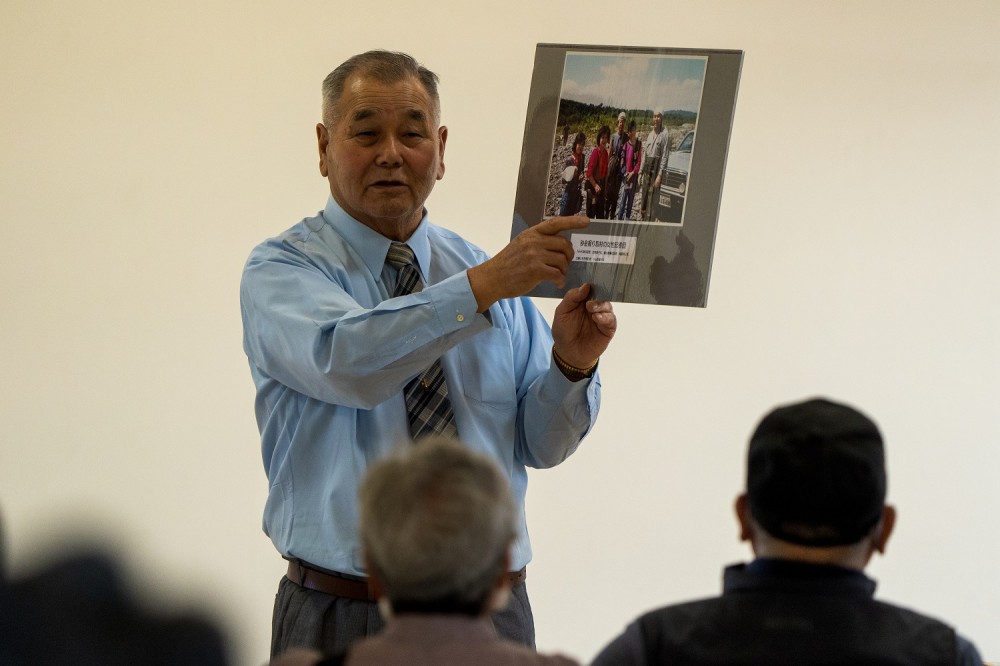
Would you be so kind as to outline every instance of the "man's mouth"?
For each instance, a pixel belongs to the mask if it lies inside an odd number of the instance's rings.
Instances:
[[[406,187],[406,183],[402,181],[396,180],[379,180],[374,182],[373,182],[371,186],[380,189],[389,188]]]

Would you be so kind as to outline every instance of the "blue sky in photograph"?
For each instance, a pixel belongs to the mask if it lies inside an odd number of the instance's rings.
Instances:
[[[571,52],[566,55],[561,94],[561,98],[619,108],[699,111],[707,58],[703,56],[694,57],[641,54],[596,54]]]

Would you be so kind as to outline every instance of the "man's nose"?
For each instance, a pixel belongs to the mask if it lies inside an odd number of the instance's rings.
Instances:
[[[379,144],[379,149],[376,156],[376,164],[390,168],[394,168],[402,165],[402,155],[400,149],[401,147],[396,136],[386,135]]]

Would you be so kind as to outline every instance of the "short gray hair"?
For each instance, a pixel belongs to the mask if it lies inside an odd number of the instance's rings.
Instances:
[[[507,480],[491,457],[472,451],[453,439],[429,437],[400,454],[390,456],[373,465],[360,486],[360,535],[369,563],[396,611],[479,614],[485,607],[498,577],[503,574],[508,552],[515,536],[515,507]]]
[[[322,114],[324,123],[332,123],[336,120],[334,110],[343,93],[347,81],[352,75],[357,74],[371,78],[383,84],[393,84],[411,77],[416,78],[422,85],[432,100],[436,121],[440,114],[440,101],[437,87],[439,79],[436,74],[417,62],[413,57],[405,53],[382,50],[372,50],[351,57],[336,68],[325,79],[322,86],[323,101]]]

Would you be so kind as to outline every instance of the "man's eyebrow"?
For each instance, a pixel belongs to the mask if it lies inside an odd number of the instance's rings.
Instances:
[[[355,111],[351,117],[352,122],[356,122],[363,121],[378,115],[378,112],[372,108],[362,108]],[[425,121],[428,116],[422,109],[416,108],[410,108],[404,112],[407,119],[415,121]]]

